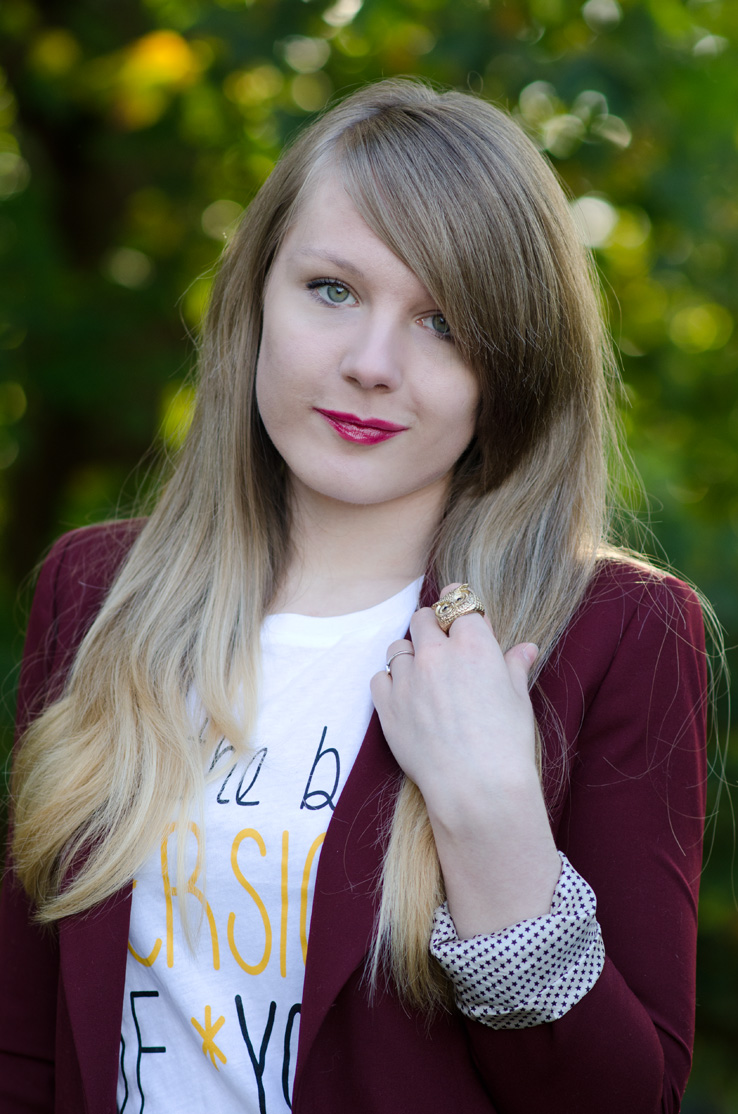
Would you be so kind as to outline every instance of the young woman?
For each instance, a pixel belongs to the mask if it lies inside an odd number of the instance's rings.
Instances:
[[[2,893],[1,1111],[217,1111],[518,1114],[651,1114],[677,1111],[688,1074],[693,1026],[696,901],[704,810],[705,667],[701,610],[689,588],[608,546],[606,461],[614,449],[608,387],[614,378],[591,272],[553,173],[509,117],[476,98],[394,80],[355,93],[308,129],[284,156],[251,206],[223,259],[202,340],[199,397],[187,443],[150,519],[79,530],[58,541],[42,570],[31,617],[20,694],[21,743],[13,773],[12,871]]]

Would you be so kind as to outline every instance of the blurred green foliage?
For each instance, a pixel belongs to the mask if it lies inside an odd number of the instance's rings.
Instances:
[[[627,388],[626,427],[650,499],[653,534],[675,567],[704,588],[734,644],[738,630],[736,539],[738,532],[738,401],[735,388],[738,304],[738,5],[724,0],[372,0],[102,0],[3,0],[0,17],[0,667],[6,675],[4,724],[6,753],[25,603],[18,607],[18,588],[55,535],[124,508],[146,475],[139,465],[154,446],[175,445],[188,419],[189,395],[181,391],[215,260],[232,224],[269,172],[282,144],[335,93],[390,74],[415,74],[483,94],[508,106],[552,160],[571,191],[582,232],[600,264]],[[721,809],[703,887],[697,1052],[685,1112],[715,1114],[738,1110],[738,1008],[738,919],[730,882],[734,836],[730,808]],[[728,775],[737,778],[738,754],[728,758]]]

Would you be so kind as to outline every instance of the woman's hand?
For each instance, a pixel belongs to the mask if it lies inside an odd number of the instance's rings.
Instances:
[[[535,765],[535,727],[526,679],[538,651],[532,644],[519,644],[503,655],[488,620],[478,613],[460,616],[445,635],[430,607],[414,614],[410,631],[412,640],[391,643],[387,658],[402,650],[412,650],[394,657],[391,677],[385,671],[372,678],[372,694],[386,738],[400,766],[422,791],[432,824],[452,916],[460,937],[496,931],[522,919],[547,913],[561,866],[551,834]]]
[[[418,786],[440,817],[455,808],[473,806],[481,793],[495,796],[508,778],[536,780],[534,718],[527,688],[527,677],[538,650],[530,644],[519,644],[503,655],[488,619],[477,613],[463,616],[453,623],[448,634],[442,632],[432,608],[423,608],[414,614],[411,623],[411,641],[400,640],[389,645],[387,658],[406,650],[391,663],[391,678],[385,671],[372,678],[372,693],[385,734],[400,766]]]

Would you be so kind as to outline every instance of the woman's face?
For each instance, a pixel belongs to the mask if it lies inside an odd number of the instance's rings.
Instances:
[[[289,468],[293,495],[299,500],[334,500],[362,505],[395,502],[399,505],[423,492],[440,510],[446,495],[450,473],[473,436],[479,399],[477,380],[459,354],[437,304],[413,272],[372,232],[354,207],[337,174],[325,174],[308,197],[275,258],[266,287],[261,344],[257,366],[256,389],[259,411],[269,436]]]

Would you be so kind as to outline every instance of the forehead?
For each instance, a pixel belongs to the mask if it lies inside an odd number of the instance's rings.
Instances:
[[[430,299],[427,289],[411,268],[373,231],[356,207],[338,170],[331,169],[323,172],[310,182],[280,248],[275,264],[277,270],[282,265],[301,262],[323,264],[331,271],[329,277],[351,280],[362,279],[380,282],[384,286],[424,301]]]
[[[294,216],[283,242],[283,246],[301,245],[331,239],[342,239],[381,242],[359,213],[345,186],[342,176],[336,169],[326,169],[307,183],[298,202]]]

